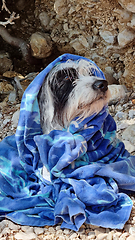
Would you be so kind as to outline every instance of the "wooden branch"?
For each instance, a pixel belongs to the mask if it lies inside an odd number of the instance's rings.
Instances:
[[[18,13],[17,16],[15,12],[13,12],[10,16],[9,18],[4,18],[8,21],[2,22],[4,21],[0,21],[0,25],[1,25],[5,27],[9,24],[11,25],[15,24],[13,21],[21,17],[19,15]],[[15,17],[15,15],[16,15],[16,16]]]

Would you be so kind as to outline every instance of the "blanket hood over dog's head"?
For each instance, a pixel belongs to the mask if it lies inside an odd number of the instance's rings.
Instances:
[[[22,99],[20,113],[21,111],[21,117],[19,120],[18,128],[17,130],[16,137],[19,136],[20,136],[20,128],[19,126],[25,125],[25,131],[28,130],[30,126],[36,130],[38,134],[41,130],[40,123],[40,114],[37,97],[44,80],[47,75],[52,69],[55,65],[68,61],[68,60],[77,61],[82,59],[87,61],[93,64],[95,67],[93,70],[91,67],[92,75],[100,78],[105,79],[105,77],[103,73],[97,65],[92,61],[84,57],[76,55],[68,54],[64,54],[60,56],[52,62],[41,72],[37,75],[37,76],[28,87],[25,91]],[[31,120],[33,115],[36,120],[36,122]],[[29,126],[28,129],[27,128],[27,126]],[[22,131],[22,134],[24,135]],[[27,115],[26,113],[27,111]],[[36,115],[36,119],[35,117]]]

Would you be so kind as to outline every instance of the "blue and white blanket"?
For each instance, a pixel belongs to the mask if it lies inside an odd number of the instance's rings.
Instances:
[[[128,191],[135,191],[135,156],[131,156],[125,149],[124,144],[116,138],[116,126],[115,122],[108,112],[107,106],[98,115],[94,114],[81,122],[79,122],[77,118],[72,121],[68,129],[59,130],[55,130],[46,135],[42,133],[40,122],[40,116],[37,98],[38,93],[46,75],[56,63],[65,61],[71,59],[75,61],[83,57],[75,56],[77,55],[64,54],[55,60],[34,79],[25,92],[22,99],[18,127],[15,135],[5,138],[0,144],[0,213],[1,219],[6,217],[19,224],[35,226],[54,225],[60,222],[62,228],[69,228],[77,231],[84,222],[95,225],[105,227],[122,229],[125,223],[129,218],[132,206],[132,201],[125,192]],[[49,171],[51,181],[44,179],[41,173],[44,164]],[[93,73],[104,79],[102,70]]]

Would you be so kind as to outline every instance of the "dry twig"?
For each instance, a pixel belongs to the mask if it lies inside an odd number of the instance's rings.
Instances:
[[[15,12],[14,11],[10,16],[9,18],[5,18],[5,20],[8,20],[4,22],[0,21],[0,25],[2,25],[6,27],[8,24],[12,24],[10,25],[15,24],[13,21],[21,17],[19,15],[18,13],[17,16]],[[16,16],[15,17],[15,15],[16,15]]]
[[[10,15],[11,13],[9,9],[8,9],[6,5],[6,1],[4,0],[2,0],[2,8],[0,9],[4,10],[5,9]]]
[[[7,18],[4,19],[8,21],[0,21],[0,25],[4,26],[5,28],[8,24],[12,24],[10,25],[15,24],[14,21],[15,20],[19,18],[20,18],[19,14],[17,14],[14,12],[11,14],[10,10],[7,8],[6,4],[6,0],[2,0],[2,6],[1,10],[5,10],[4,9],[11,15],[9,16],[11,17]]]

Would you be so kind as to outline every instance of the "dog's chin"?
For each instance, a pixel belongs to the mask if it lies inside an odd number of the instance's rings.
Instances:
[[[65,114],[63,116],[63,122],[66,127],[68,127],[68,126],[72,120],[76,117],[78,117],[80,121],[94,114],[98,114],[103,108],[105,106],[107,106],[109,100],[111,95],[109,90],[107,90],[105,94],[102,96],[97,97],[93,102],[89,103],[80,103],[82,104],[78,105],[78,108],[74,108],[74,106],[71,106],[68,110],[68,107],[65,108]]]

